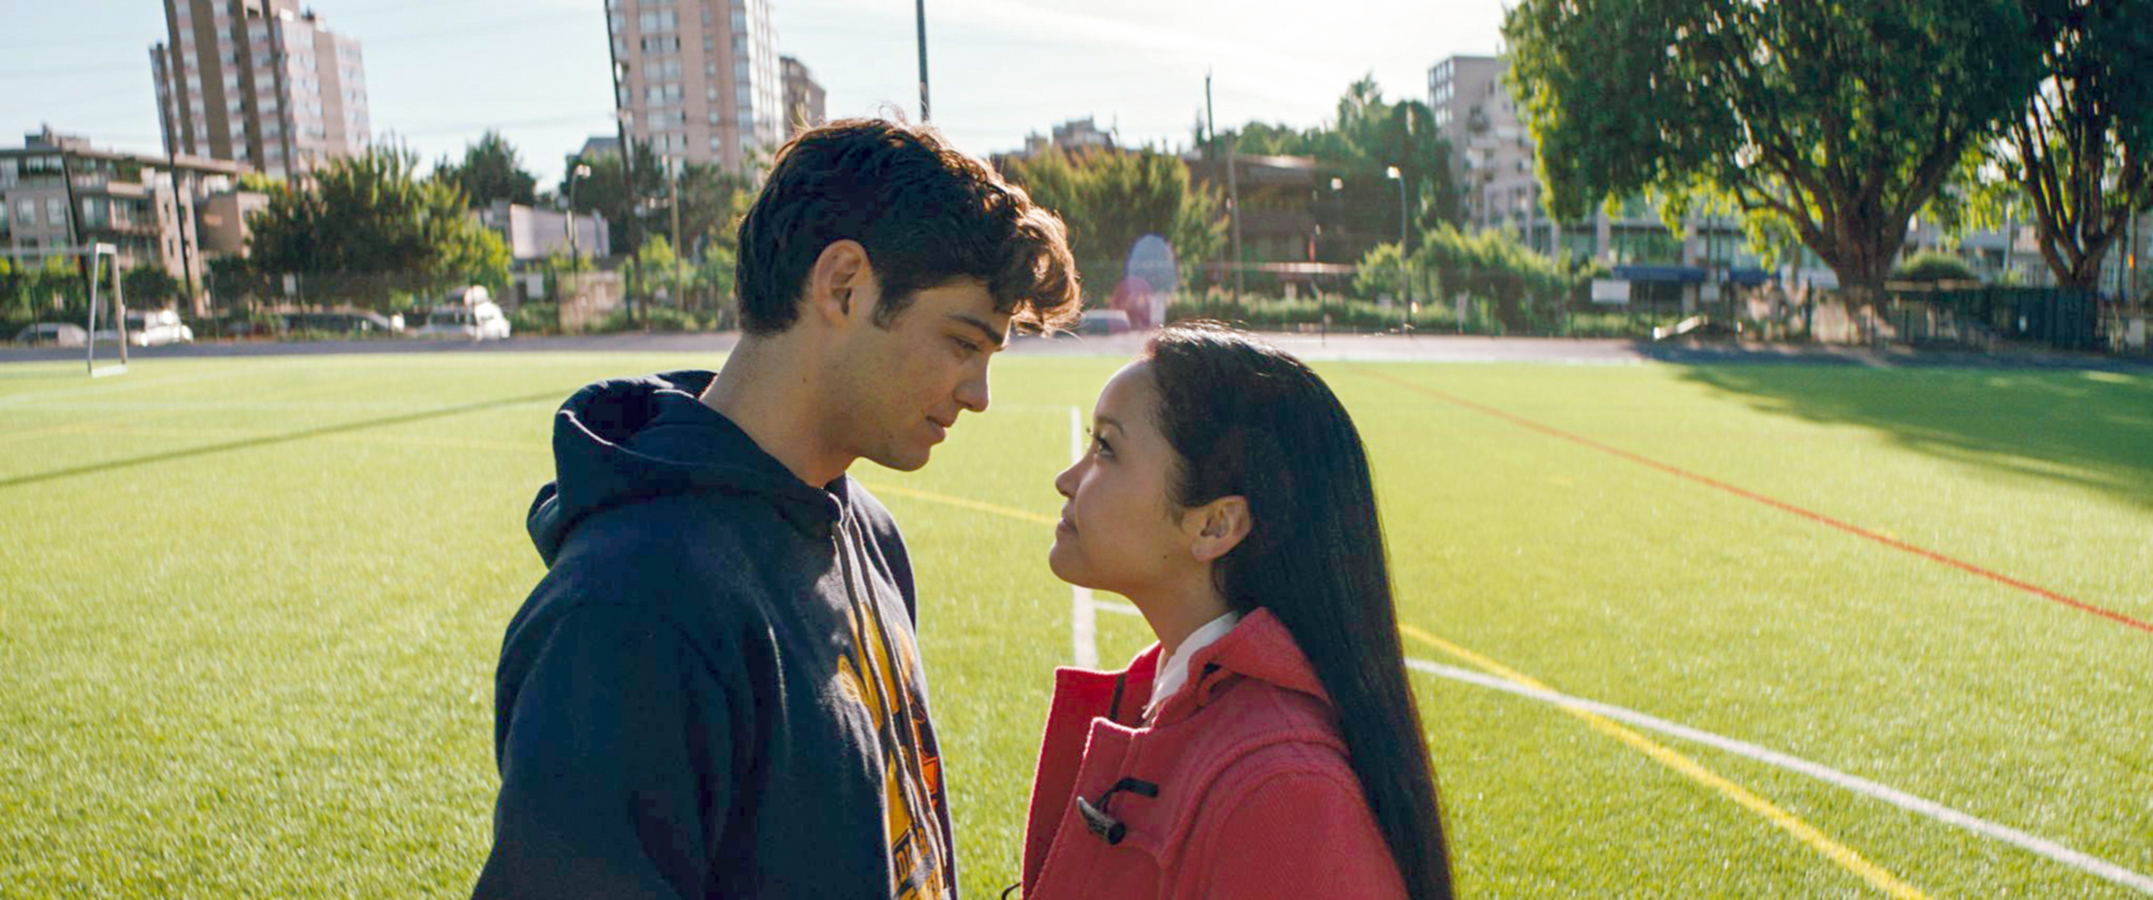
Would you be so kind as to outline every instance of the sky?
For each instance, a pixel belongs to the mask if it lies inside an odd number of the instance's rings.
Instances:
[[[932,121],[962,150],[981,156],[1020,148],[1026,136],[1087,115],[1128,145],[1187,146],[1204,102],[1205,74],[1211,73],[1217,119],[1224,127],[1255,120],[1310,127],[1332,118],[1337,99],[1354,79],[1372,73],[1388,98],[1426,99],[1427,69],[1450,55],[1492,55],[1499,50],[1503,0],[1202,0],[926,0]],[[565,159],[591,135],[613,133],[605,23],[602,0],[319,0],[311,5],[329,28],[361,40],[374,138],[404,143],[426,162],[457,156],[488,129],[500,130],[545,188],[557,184]],[[0,42],[0,147],[13,147],[43,125],[89,137],[95,146],[162,153],[148,47],[167,38],[161,0],[8,0]],[[781,54],[799,57],[826,91],[831,118],[898,110],[918,118],[917,47],[913,0],[771,0]]]

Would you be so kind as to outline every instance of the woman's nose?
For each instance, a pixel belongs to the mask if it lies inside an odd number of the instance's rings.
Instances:
[[[1058,493],[1065,498],[1072,498],[1080,472],[1085,463],[1085,460],[1079,460],[1061,472],[1054,480],[1054,485]]]

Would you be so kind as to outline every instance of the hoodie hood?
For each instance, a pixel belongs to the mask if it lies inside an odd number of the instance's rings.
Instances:
[[[538,551],[549,567],[576,525],[601,510],[673,494],[712,492],[766,497],[795,528],[821,537],[845,514],[851,485],[844,475],[821,489],[803,483],[727,418],[703,404],[699,397],[715,378],[714,372],[692,370],[597,382],[579,390],[556,411],[552,441],[557,479],[540,489],[528,513],[527,526]]]

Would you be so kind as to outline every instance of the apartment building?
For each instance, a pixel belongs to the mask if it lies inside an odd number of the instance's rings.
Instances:
[[[169,154],[233,161],[247,169],[279,177],[302,177],[328,160],[360,153],[371,140],[361,49],[357,40],[330,31],[312,10],[301,11],[296,0],[165,0],[169,40],[150,49],[165,145]]]
[[[784,86],[784,118],[787,140],[804,130],[826,123],[826,92],[803,63],[795,57],[785,56],[780,59]]]
[[[743,171],[761,149],[776,147],[785,138],[785,89],[768,0],[606,0],[618,88],[616,101],[632,140],[649,143],[658,156],[668,160],[718,164],[730,170]]]
[[[199,208],[219,196],[231,196],[240,170],[236,163],[185,156],[174,158],[96,149],[82,138],[47,130],[27,136],[21,148],[0,148],[0,247],[17,253],[33,265],[41,264],[46,254],[103,242],[115,245],[121,270],[157,265],[188,286],[199,286],[204,266],[197,237]]]

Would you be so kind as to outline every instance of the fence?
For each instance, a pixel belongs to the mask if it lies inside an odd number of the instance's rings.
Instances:
[[[1886,292],[1881,302],[1864,302],[1857,292],[1814,291],[1803,309],[1803,319],[1811,339],[1823,343],[1854,344],[1901,343],[1917,347],[1987,351],[2010,346],[2093,352],[2116,349],[2103,320],[2110,312],[2095,292],[2057,288],[1977,287],[1926,288],[1897,286]]]

